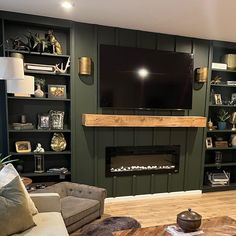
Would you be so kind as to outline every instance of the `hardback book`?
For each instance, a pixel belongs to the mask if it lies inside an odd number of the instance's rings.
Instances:
[[[166,229],[166,231],[172,235],[173,236],[193,236],[203,234],[203,231],[201,229],[191,232],[184,232],[179,226],[175,225],[169,225]]]

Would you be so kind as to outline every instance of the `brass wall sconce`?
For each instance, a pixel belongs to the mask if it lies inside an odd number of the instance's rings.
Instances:
[[[79,69],[79,75],[85,75],[87,76],[92,74],[92,59],[89,57],[80,57],[79,60],[79,66],[78,71]]]
[[[207,82],[208,74],[208,68],[206,67],[199,67],[201,68],[197,68],[196,71],[195,77],[195,81],[199,83],[205,83]]]

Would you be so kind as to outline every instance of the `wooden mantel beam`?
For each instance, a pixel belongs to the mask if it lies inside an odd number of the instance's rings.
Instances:
[[[87,127],[206,127],[206,117],[198,116],[157,116],[135,115],[117,115],[97,114],[82,114],[82,124]]]

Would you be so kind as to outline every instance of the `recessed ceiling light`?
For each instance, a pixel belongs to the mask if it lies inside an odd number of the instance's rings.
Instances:
[[[68,1],[65,1],[61,3],[61,6],[66,9],[71,9],[73,6],[72,2]]]

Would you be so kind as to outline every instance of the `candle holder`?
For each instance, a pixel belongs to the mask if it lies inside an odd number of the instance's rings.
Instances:
[[[35,168],[34,172],[37,173],[43,173],[44,171],[44,155],[42,154],[36,154],[34,155],[35,163]]]

